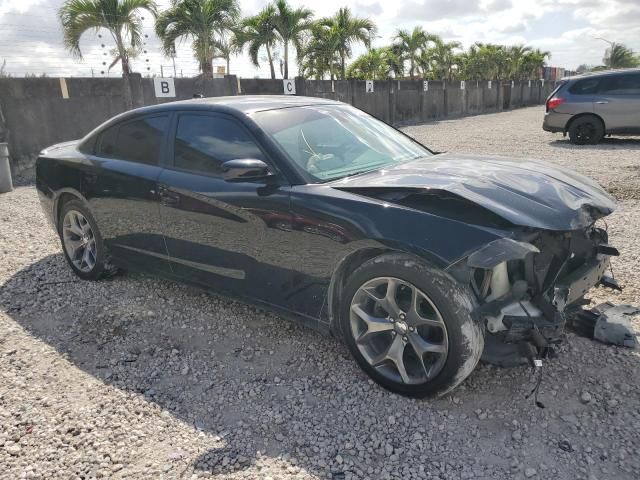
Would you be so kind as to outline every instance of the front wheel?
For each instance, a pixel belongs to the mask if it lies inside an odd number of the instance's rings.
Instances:
[[[473,371],[483,351],[484,339],[482,326],[470,317],[475,303],[469,291],[444,272],[412,257],[398,254],[386,254],[366,262],[349,277],[344,293],[340,319],[343,336],[352,354],[363,370],[380,385],[396,393],[414,397],[441,396],[454,389]]]

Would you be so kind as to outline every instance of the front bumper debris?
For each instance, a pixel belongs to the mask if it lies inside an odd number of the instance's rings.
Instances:
[[[480,269],[485,273],[474,287],[481,301],[474,313],[485,322],[489,339],[483,359],[490,362],[492,354],[495,360],[497,350],[489,351],[498,344],[515,346],[511,350],[512,355],[528,356],[529,360],[545,355],[553,344],[561,342],[567,322],[566,311],[585,303],[584,296],[593,286],[600,285],[611,288],[620,289],[619,285],[604,273],[610,268],[610,256],[619,254],[616,249],[607,244],[607,232],[595,228],[584,231],[534,237],[532,243],[510,240],[494,245],[490,244],[469,257],[467,264],[476,270]],[[498,356],[503,360],[508,349],[501,348]],[[510,363],[500,360],[499,364]]]
[[[597,340],[604,343],[630,348],[638,348],[638,341],[635,333],[630,323],[630,318],[640,313],[640,308],[625,304],[615,306],[607,301],[589,310],[579,308],[571,309],[567,314],[567,324],[574,331],[580,335]]]
[[[599,284],[610,264],[609,256],[599,255],[592,259],[579,268],[572,272],[557,283],[554,289],[553,303],[559,311],[563,311],[566,305],[570,305],[585,295],[589,289]]]

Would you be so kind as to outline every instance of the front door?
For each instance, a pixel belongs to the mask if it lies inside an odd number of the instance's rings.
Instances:
[[[157,191],[157,180],[162,169],[162,157],[165,147],[170,116],[166,114],[155,114],[121,122],[104,130],[97,140],[94,153],[91,157],[94,167],[86,171],[82,179],[82,189],[100,229],[106,245],[116,260],[126,265],[132,264],[138,267],[166,272],[170,269],[160,221]]]
[[[269,180],[230,182],[223,179],[222,163],[234,159],[258,159],[267,161],[265,154],[242,124],[231,116],[223,114],[184,112],[177,114],[172,127],[173,134],[168,149],[172,158],[159,178],[160,198],[160,211],[167,247],[174,272],[186,280],[238,295],[264,300],[268,297],[263,284],[265,271],[259,259],[265,247],[266,231],[270,224],[289,225],[289,187],[283,183],[277,175]]]
[[[607,131],[613,133],[640,133],[640,73],[624,73],[604,76],[600,81],[600,86],[594,100],[594,111],[602,117],[605,123]]]

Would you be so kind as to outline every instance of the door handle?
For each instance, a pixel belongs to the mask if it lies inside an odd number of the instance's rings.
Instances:
[[[594,103],[599,104],[607,104],[610,102],[608,101],[597,101]]]

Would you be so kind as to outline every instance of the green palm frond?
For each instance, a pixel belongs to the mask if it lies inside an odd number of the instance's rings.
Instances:
[[[220,45],[228,43],[226,37],[230,35],[238,22],[240,15],[240,8],[237,0],[172,0],[170,8],[159,15],[156,21],[156,33],[161,40],[165,54],[169,55],[176,49],[176,43],[191,38],[194,57],[198,60],[201,71],[205,73],[211,73],[212,69],[211,61],[215,56]]]
[[[137,50],[142,44],[142,20],[139,12],[146,10],[155,17],[157,10],[154,0],[67,0],[59,10],[58,15],[63,28],[63,41],[66,48],[74,55],[82,59],[82,53],[80,47],[80,40],[83,34],[92,30],[96,32],[103,28],[109,31],[116,42],[117,49],[121,57],[126,54],[127,48],[125,44],[127,38],[130,49]]]

